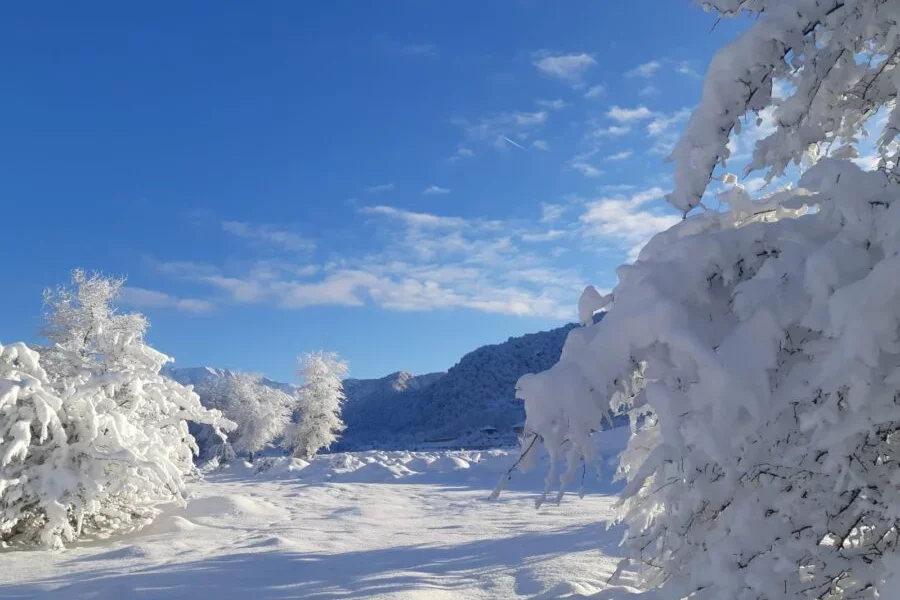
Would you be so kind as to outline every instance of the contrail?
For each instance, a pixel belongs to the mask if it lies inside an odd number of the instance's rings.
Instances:
[[[503,139],[510,144],[524,151],[528,151],[524,147],[505,136],[503,136]]]

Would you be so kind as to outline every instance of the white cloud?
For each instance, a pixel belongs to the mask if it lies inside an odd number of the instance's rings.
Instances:
[[[310,252],[316,248],[315,242],[294,232],[269,224],[255,224],[239,221],[226,221],[222,223],[222,231],[257,244],[272,246],[288,252]]]
[[[668,135],[657,138],[647,152],[652,155],[666,157],[670,156],[673,151],[678,140],[677,135]]]
[[[639,95],[642,97],[645,97],[657,95],[661,92],[657,87],[651,84],[648,84],[639,91]]]
[[[536,140],[532,142],[531,146],[536,149],[542,151],[548,151],[549,147],[548,143],[544,140]]]
[[[258,280],[254,278],[229,277],[221,274],[200,277],[198,281],[211,285],[222,291],[227,292],[233,301],[244,304],[256,303],[262,300],[266,295],[266,282],[271,281],[271,278],[261,278]]]
[[[677,216],[661,213],[657,210],[645,208],[646,203],[664,198],[664,190],[655,187],[627,196],[620,196],[601,198],[587,203],[585,212],[581,215],[580,220],[585,227],[585,235],[607,238],[625,245],[629,253],[629,257],[633,259],[646,242],[655,234],[672,226],[680,220]]]
[[[555,241],[565,237],[570,233],[564,230],[550,230],[542,233],[527,233],[521,235],[521,239],[525,242],[533,243]]]
[[[689,77],[697,79],[703,79],[703,75],[698,72],[691,67],[689,61],[681,61],[676,67],[675,71],[679,74]]]
[[[685,121],[691,116],[691,109],[684,108],[669,115],[661,114],[656,114],[653,119],[648,125],[647,129],[650,136],[659,136],[666,133],[673,126],[683,121]]]
[[[598,169],[587,163],[581,162],[576,162],[571,164],[571,168],[581,173],[584,177],[589,178],[597,178],[603,175],[603,170]]]
[[[531,127],[544,124],[547,119],[547,113],[543,111],[537,112],[517,112],[512,115],[514,123],[519,127]]]
[[[648,152],[653,155],[666,156],[670,155],[675,146],[680,136],[680,130],[674,126],[687,120],[690,117],[692,110],[685,108],[670,114],[665,114],[657,113],[647,127],[647,132],[654,140],[652,145]]]
[[[553,110],[560,110],[567,107],[568,103],[561,99],[547,100],[543,99],[539,99],[535,101],[536,105],[542,108]]]
[[[551,223],[560,220],[567,211],[567,206],[559,204],[542,203],[542,215],[540,219],[542,223]]]
[[[452,163],[465,159],[469,158],[473,158],[475,155],[474,151],[464,146],[459,146],[455,153],[447,159],[447,162]]]
[[[618,194],[629,193],[635,190],[637,186],[630,184],[610,184],[606,185],[603,185],[598,188],[602,193],[607,194]]]
[[[644,106],[640,106],[633,108],[624,108],[614,105],[609,110],[606,114],[609,118],[622,123],[626,123],[648,119],[654,116],[654,113]]]
[[[600,137],[619,137],[628,134],[632,129],[628,126],[618,126],[615,125],[607,127],[595,129],[589,132],[587,137],[599,138]]]
[[[444,195],[449,194],[451,190],[448,188],[444,188],[436,185],[432,185],[422,191],[422,195]]]
[[[629,158],[633,155],[633,150],[625,150],[620,152],[613,154],[607,157],[607,160],[614,161],[621,161],[625,160]]]
[[[353,307],[373,305],[387,310],[412,311],[463,309],[491,313],[561,319],[573,318],[573,302],[585,282],[575,271],[555,261],[567,249],[543,245],[568,239],[578,230],[563,222],[553,226],[518,220],[490,220],[432,215],[383,205],[359,208],[361,213],[384,219],[373,223],[380,235],[371,237],[382,244],[361,252],[346,248],[344,253],[331,256],[328,263],[264,261],[227,262],[220,266],[191,263],[154,263],[158,270],[194,284],[205,285],[215,293],[219,304],[246,304],[269,305],[292,310],[325,305]],[[565,205],[544,204],[541,219],[561,221],[566,211]]]
[[[456,228],[461,226],[465,223],[463,219],[452,217],[447,217],[435,215],[427,213],[414,212],[383,205],[378,206],[364,207],[359,210],[364,214],[384,216],[399,220],[404,222],[411,226],[437,228]]]
[[[661,62],[654,60],[639,65],[625,74],[627,78],[641,77],[642,78],[651,78],[662,66]]]
[[[250,271],[253,274],[254,278],[274,280],[285,274],[295,277],[305,278],[314,276],[320,273],[323,269],[320,265],[307,263],[303,264],[296,264],[284,261],[262,260],[255,260],[252,264]]]
[[[601,85],[595,85],[590,87],[584,95],[585,98],[589,99],[593,99],[598,98],[604,95],[606,91],[605,86]]]
[[[275,281],[271,287],[271,292],[279,306],[290,309],[299,309],[314,306],[334,305],[339,306],[361,306],[365,303],[361,295],[361,291],[367,288],[372,288],[378,285],[379,279],[370,273],[357,270],[341,270],[329,275],[320,282]]]
[[[373,185],[365,188],[366,193],[376,194],[395,190],[395,183],[387,183],[385,184]]]
[[[207,300],[192,298],[180,298],[163,292],[125,285],[120,291],[120,301],[124,304],[141,309],[171,309],[196,314],[200,314],[210,312],[215,308],[213,303]]]
[[[597,64],[596,60],[587,53],[560,55],[548,55],[544,53],[538,53],[539,58],[533,63],[539,71],[548,76],[559,79],[575,87],[583,87],[583,75],[591,68]]]

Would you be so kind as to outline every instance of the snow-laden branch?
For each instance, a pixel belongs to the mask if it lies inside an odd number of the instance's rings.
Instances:
[[[900,480],[895,473],[900,454],[900,188],[898,174],[900,3],[886,0],[710,0],[701,4],[726,16],[749,13],[757,19],[739,38],[719,52],[709,68],[702,100],[672,158],[676,164],[675,188],[668,200],[687,216],[681,223],[651,240],[634,264],[620,267],[612,304],[601,322],[588,325],[571,331],[559,362],[546,372],[523,376],[517,387],[527,411],[526,429],[540,436],[554,464],[548,479],[563,489],[581,465],[595,462],[591,433],[610,410],[627,410],[631,418],[632,438],[620,461],[620,475],[627,481],[618,515],[628,528],[624,543],[638,584],[660,599],[741,600],[882,598],[893,587],[900,518]],[[749,168],[777,177],[793,164],[803,172],[796,187],[755,200],[730,176],[720,197],[729,210],[688,215],[701,202],[711,178],[729,157],[729,141],[749,111],[770,117],[773,131],[757,143]],[[877,134],[878,169],[864,172],[853,162],[867,127]]]

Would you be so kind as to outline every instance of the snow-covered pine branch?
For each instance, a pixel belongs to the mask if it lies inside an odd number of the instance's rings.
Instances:
[[[776,130],[758,142],[747,171],[767,170],[767,178],[781,175],[790,164],[800,165],[804,158],[813,163],[829,150],[845,149],[850,153],[862,136],[865,123],[880,110],[886,111],[885,125],[876,144],[885,170],[896,176],[898,154],[897,135],[900,130],[900,108],[896,104],[896,69],[900,55],[897,31],[898,3],[881,0],[701,0],[700,5],[725,17],[746,13],[758,18],[747,31],[717,53],[708,69],[701,102],[671,157],[675,163],[675,189],[668,200],[685,214],[700,204],[716,166],[725,166],[730,154],[728,145],[731,134],[741,131],[742,121],[748,114],[767,111]],[[773,98],[774,83],[791,92],[785,99]]]
[[[340,433],[345,427],[341,417],[342,405],[345,399],[343,388],[343,378],[348,372],[348,365],[336,353],[320,351],[301,356],[298,373],[305,383],[297,392],[297,420],[287,427],[283,443],[284,447],[292,452],[294,456],[304,459],[314,457],[322,448],[326,449],[337,440]]]
[[[900,193],[897,144],[900,28],[900,3],[877,0],[710,0],[701,4],[726,16],[750,11],[759,18],[744,34],[717,54],[708,72],[702,101],[675,152],[676,186],[668,201],[686,214],[701,203],[714,170],[729,158],[728,141],[748,112],[770,111],[776,132],[758,142],[749,169],[780,175],[790,163],[804,171],[795,188],[754,201],[733,178],[719,197],[731,210],[695,214],[650,241],[635,264],[620,267],[612,306],[600,323],[571,331],[559,363],[544,373],[522,377],[517,390],[527,409],[526,430],[540,435],[552,458],[567,468],[550,483],[568,485],[582,464],[596,459],[590,433],[611,409],[629,409],[634,433],[619,467],[627,482],[619,516],[628,528],[624,542],[641,585],[659,599],[740,600],[884,598],[897,556],[900,480],[896,474],[900,436]],[[865,173],[852,162],[858,142],[875,114],[886,115],[878,144],[879,169]],[[787,98],[773,98],[773,81],[783,81]]]
[[[48,293],[47,335],[53,345],[39,354],[20,343],[0,348],[0,544],[41,544],[58,547],[83,535],[102,536],[147,524],[155,515],[158,504],[184,498],[185,476],[193,471],[192,454],[197,450],[186,421],[205,423],[218,430],[234,427],[217,411],[204,409],[193,391],[159,374],[163,364],[171,359],[148,346],[143,338],[148,323],[141,315],[116,313],[114,302],[123,281],[75,271],[71,287]]]

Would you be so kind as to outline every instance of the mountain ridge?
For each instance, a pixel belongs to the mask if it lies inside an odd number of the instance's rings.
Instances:
[[[448,371],[415,375],[405,371],[397,371],[380,378],[370,379],[347,378],[344,382],[346,398],[342,417],[347,427],[341,439],[332,450],[339,451],[366,449],[406,449],[425,446],[478,447],[512,444],[517,440],[516,428],[525,418],[523,403],[515,398],[515,383],[522,374],[546,370],[558,361],[566,336],[577,324],[568,324],[559,328],[509,338],[503,342],[482,346],[466,354]],[[213,367],[169,367],[163,373],[183,384],[193,384],[202,397],[203,387],[217,378],[234,376],[234,372]],[[262,378],[264,384],[292,393],[298,386]]]

